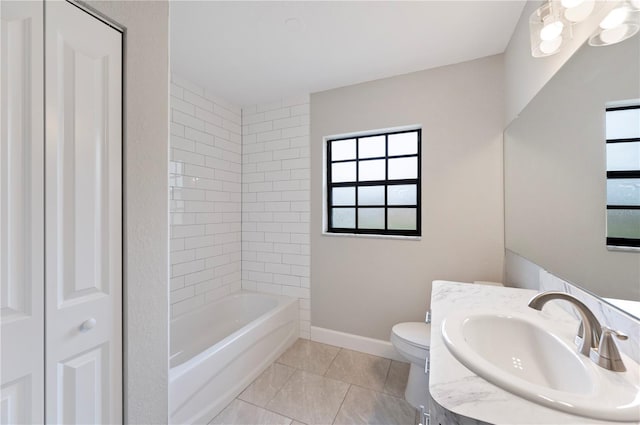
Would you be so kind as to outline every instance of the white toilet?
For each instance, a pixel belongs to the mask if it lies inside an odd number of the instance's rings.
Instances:
[[[422,322],[406,322],[394,325],[391,334],[390,341],[401,356],[410,362],[410,370],[407,384],[405,392],[405,398],[407,402],[415,408],[419,410],[421,405],[427,410],[429,407],[429,375],[426,371],[426,365],[429,358],[429,354],[431,330],[431,324]],[[500,283],[484,281],[475,281],[474,284],[490,285],[495,286],[504,286]]]
[[[429,356],[431,324],[422,322],[407,322],[394,325],[392,329],[390,340],[394,347],[404,358],[410,362],[410,370],[405,393],[405,398],[407,402],[415,408],[419,410],[421,405],[427,410],[429,405],[429,376],[425,369]]]

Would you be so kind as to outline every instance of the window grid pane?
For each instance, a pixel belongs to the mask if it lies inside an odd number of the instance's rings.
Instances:
[[[327,202],[329,222],[328,232],[339,233],[398,235],[417,236],[421,235],[420,216],[420,181],[421,129],[405,131],[365,135],[327,141],[327,183],[328,187]],[[352,149],[350,144],[349,155],[344,154],[344,142],[340,147],[340,155],[332,155],[333,144],[347,141],[355,144],[355,158],[351,156]],[[339,189],[355,188],[355,204],[347,204],[344,198],[333,199],[335,195],[347,194]],[[391,159],[411,170],[396,171],[394,180],[389,180],[389,165]],[[407,139],[416,141],[416,149],[410,149],[405,146],[389,147],[395,138],[400,144]],[[398,197],[407,188],[413,188],[415,195]],[[399,213],[403,213],[404,221],[398,225]],[[367,144],[374,143],[375,147]]]
[[[332,190],[332,206],[355,206],[355,187],[351,186],[352,187],[334,187]]]
[[[607,245],[621,247],[640,247],[640,122],[640,105],[606,109],[607,192]]]

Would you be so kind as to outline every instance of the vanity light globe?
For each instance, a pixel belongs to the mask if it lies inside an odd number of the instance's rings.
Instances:
[[[605,30],[613,28],[618,26],[622,24],[627,18],[629,14],[630,10],[628,6],[621,6],[609,12],[606,17],[602,20],[599,27]]]
[[[640,25],[632,23],[626,23],[610,29],[608,29],[599,31],[598,33],[590,37],[589,41],[589,45],[596,47],[602,46],[606,46],[618,43],[631,37],[638,33],[640,29]]]
[[[600,38],[604,43],[608,45],[617,43],[623,40],[627,34],[629,30],[629,25],[624,24],[608,29],[602,30],[600,34]]]
[[[577,2],[574,0],[563,0],[562,5],[567,8],[564,12],[564,17],[569,21],[575,23],[580,22],[586,19],[593,11],[595,7],[595,0],[581,0]],[[565,2],[574,5],[572,6],[565,6]]]
[[[532,13],[529,18],[529,29],[531,52],[532,56],[537,58],[549,56],[559,52],[563,41],[562,35],[566,27],[566,22],[562,16],[561,6],[559,2],[553,2],[549,1],[541,6]],[[580,1],[578,0],[566,0],[569,1]],[[583,1],[592,1],[590,0],[580,0]]]
[[[564,25],[561,21],[557,20],[553,21],[545,24],[543,28],[540,31],[540,36],[541,40],[546,41],[550,41],[559,37],[562,32]]]
[[[549,55],[556,52],[560,47],[562,43],[562,36],[559,36],[554,39],[550,40],[544,40],[541,42],[539,47],[541,52],[545,54],[545,55]]]

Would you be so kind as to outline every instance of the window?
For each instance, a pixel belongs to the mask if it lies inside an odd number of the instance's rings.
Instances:
[[[607,199],[607,245],[617,247],[640,247],[640,105],[606,108]]]
[[[421,184],[420,180],[421,148],[421,129],[408,130],[331,139],[327,140],[327,192],[328,232],[336,233],[417,236],[421,236]]]

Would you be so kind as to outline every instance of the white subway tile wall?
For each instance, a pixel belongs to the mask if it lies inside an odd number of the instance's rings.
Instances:
[[[309,95],[285,99],[278,102],[248,107],[242,110],[242,136],[243,142],[242,169],[242,289],[286,295],[298,298],[300,307],[300,337],[309,339],[310,325],[310,167],[310,114]]]
[[[171,316],[176,317],[206,303],[214,301],[230,293],[241,289],[241,226],[242,130],[241,108],[213,95],[207,90],[177,76],[173,75],[171,85],[170,186],[170,245],[171,281],[170,290]]]

